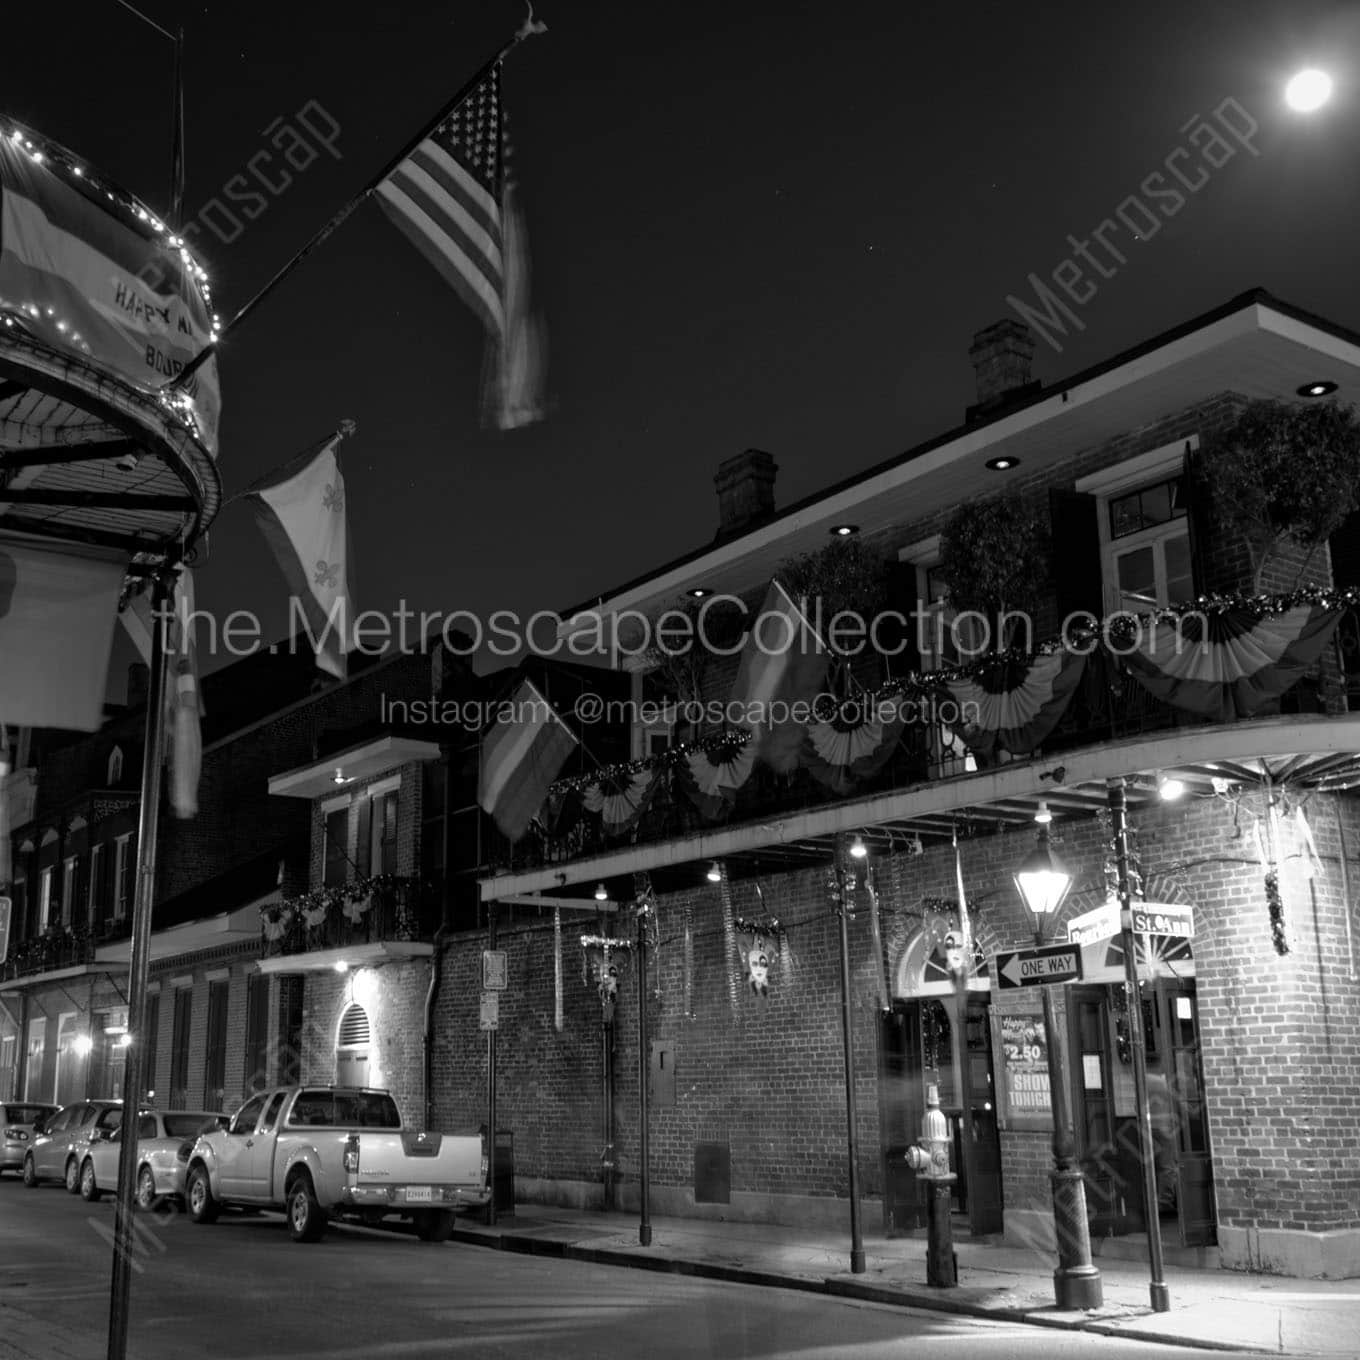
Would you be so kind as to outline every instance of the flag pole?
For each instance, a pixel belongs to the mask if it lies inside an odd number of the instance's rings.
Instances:
[[[414,151],[439,124],[468,97],[480,82],[516,47],[528,37],[546,31],[547,24],[534,20],[531,5],[529,16],[517,32],[488,60],[475,73],[420,131],[354,196],[289,260],[282,266],[268,282],[235,313],[221,329],[217,338],[196,355],[165,388],[170,389],[182,386],[217,349],[223,336],[243,322],[245,318],[348,219]]]
[[[125,1123],[131,1117],[133,1129],[137,1127],[144,1081],[144,1056],[148,1047],[145,1029],[150,942],[156,883],[159,802],[165,750],[165,702],[167,662],[168,603],[173,593],[176,567],[167,561],[155,576],[151,662],[148,689],[138,825],[137,872],[131,937],[128,1028],[133,1040],[126,1050],[123,1105]],[[111,1281],[107,1360],[126,1360],[130,1299],[131,1273],[134,1268],[133,1254],[138,1138],[123,1137],[120,1150],[118,1188],[115,1203],[114,1246]]]

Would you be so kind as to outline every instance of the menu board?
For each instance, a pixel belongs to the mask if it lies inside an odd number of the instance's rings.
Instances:
[[[998,1121],[1001,1128],[1051,1130],[1053,1121],[1048,1069],[1048,1038],[1043,1013],[1042,1000],[1036,997],[1014,1003],[1013,1008],[1001,1014],[994,1006],[992,1013],[994,1061],[1000,1069]]]

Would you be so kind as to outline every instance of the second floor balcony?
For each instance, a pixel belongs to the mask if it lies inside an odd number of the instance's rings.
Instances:
[[[483,883],[483,897],[543,892],[642,866],[644,857],[659,865],[723,853],[723,846],[767,844],[771,867],[796,854],[793,846],[839,820],[848,829],[891,821],[892,835],[908,841],[947,833],[959,811],[999,821],[1032,819],[1039,796],[1071,811],[1101,804],[1103,777],[1183,766],[1209,789],[1212,780],[1248,778],[1260,761],[1345,763],[1338,753],[1353,749],[1360,670],[1360,619],[1347,607],[1328,647],[1309,664],[1293,667],[1246,700],[1243,693],[1197,713],[1181,691],[1162,698],[1156,675],[1147,683],[1110,650],[1093,649],[1047,723],[1018,724],[993,743],[948,722],[948,702],[960,693],[942,682],[932,693],[940,706],[923,710],[923,720],[872,730],[833,718],[805,736],[796,763],[780,772],[735,753],[665,756],[592,782],[588,773],[559,781],[526,835],[513,844],[492,832],[491,877]],[[1021,715],[1048,701],[1042,697],[1014,705]],[[1081,792],[1072,786],[1078,770],[1093,788]],[[726,758],[730,773],[714,780],[712,770]]]
[[[266,906],[261,912],[262,972],[297,972],[362,966],[395,959],[428,956],[441,919],[441,906],[437,891],[415,878],[387,875],[323,888],[283,903]]]
[[[67,976],[89,971],[100,962],[96,952],[102,947],[128,938],[131,925],[129,919],[107,923],[96,933],[82,927],[55,927],[25,939],[11,940],[6,958],[0,966],[0,985],[42,978],[46,975]]]

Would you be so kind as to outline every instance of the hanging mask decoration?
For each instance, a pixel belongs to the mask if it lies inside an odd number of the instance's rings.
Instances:
[[[757,935],[753,938],[752,946],[747,954],[747,968],[746,977],[754,994],[765,998],[768,994],[768,982],[769,960],[766,941],[763,936]]]
[[[961,940],[958,934],[954,932],[949,932],[943,941],[946,963],[950,973],[956,977],[964,970],[964,954]]]
[[[619,988],[619,973],[616,965],[609,963],[599,967],[597,987],[601,1002],[605,1020],[612,1021]]]
[[[736,930],[744,937],[740,954],[743,970],[743,978],[749,985],[753,995],[763,999],[768,997],[770,968],[775,959],[782,955],[782,935],[780,923],[774,917],[764,917],[753,921],[739,918],[734,922]],[[771,948],[771,937],[777,941],[775,948]]]
[[[594,983],[601,1003],[603,1020],[607,1023],[612,1022],[618,996],[621,972],[615,955],[626,952],[633,946],[631,941],[614,937],[582,936],[581,943],[583,950],[583,981]]]

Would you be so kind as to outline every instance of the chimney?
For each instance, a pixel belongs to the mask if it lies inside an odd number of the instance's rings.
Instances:
[[[132,709],[144,707],[147,701],[149,685],[149,666],[141,661],[128,666],[127,691],[127,708]]]
[[[972,420],[1039,390],[1042,385],[1031,377],[1031,365],[1035,348],[1035,340],[1029,325],[1008,317],[976,333],[968,353],[976,373],[977,402],[967,410],[967,418]]]
[[[774,488],[777,466],[769,453],[755,449],[748,450],[721,463],[714,479],[719,501],[719,528],[716,537],[722,539],[738,534],[773,517],[775,509]]]

